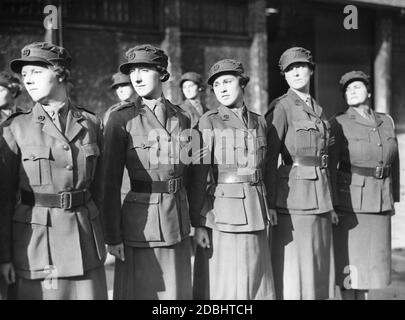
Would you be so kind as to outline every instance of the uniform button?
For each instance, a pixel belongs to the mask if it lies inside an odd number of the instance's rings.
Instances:
[[[377,146],[381,147],[383,145],[380,143],[378,143]]]
[[[68,149],[69,151],[69,146],[68,145],[64,145],[63,148],[63,149],[67,151]]]
[[[378,129],[375,128],[373,128],[372,131],[374,132]]]
[[[224,191],[221,191],[221,196],[224,196]]]
[[[144,148],[145,147],[145,143],[141,143],[141,147]]]
[[[67,165],[65,168],[68,170],[72,170],[73,168],[73,166],[71,165]]]
[[[321,122],[322,121],[318,120],[317,119],[316,124],[320,124]]]
[[[73,188],[72,187],[68,187],[64,190],[67,192],[69,192],[73,190]]]
[[[381,166],[383,163],[383,161],[378,161],[378,162]]]
[[[32,155],[31,154],[30,159],[34,160],[35,159],[35,155]]]

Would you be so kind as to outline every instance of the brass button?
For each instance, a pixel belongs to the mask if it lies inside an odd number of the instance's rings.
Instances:
[[[69,150],[69,146],[68,145],[64,145],[63,148],[64,150],[68,151]]]
[[[141,143],[141,147],[144,148],[145,147],[145,143]]]
[[[35,159],[35,155],[32,155],[31,154],[30,159],[34,160]]]
[[[224,196],[224,191],[221,191],[221,196]]]
[[[377,146],[381,147],[383,145],[380,143],[378,143]]]
[[[68,170],[72,170],[73,168],[73,166],[71,165],[67,165],[65,168]]]
[[[372,131],[374,132],[378,129],[375,128],[373,128]]]

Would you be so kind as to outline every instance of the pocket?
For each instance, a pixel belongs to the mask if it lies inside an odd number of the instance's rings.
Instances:
[[[316,141],[316,137],[320,135],[318,129],[313,121],[304,119],[300,120],[292,121],[296,132],[295,134],[296,138],[296,147],[297,153],[305,152],[309,149],[316,148],[317,146]]]
[[[149,141],[147,136],[131,136],[128,146],[129,151],[134,152],[129,156],[131,157],[130,162],[133,167],[140,169],[149,169],[158,168],[159,160],[159,156],[158,152],[159,150],[159,146],[157,141]]]
[[[155,241],[162,241],[159,212],[159,198],[160,194],[154,193],[141,193],[129,192],[124,200],[122,211],[123,218],[122,222],[122,226],[125,240],[142,242]]]
[[[361,162],[370,160],[373,152],[372,151],[370,139],[368,132],[357,132],[358,134],[356,135],[346,132],[346,138],[348,143],[348,147],[349,151],[352,161]]]
[[[363,192],[365,181],[365,177],[360,175],[354,174],[352,175],[348,173],[338,172],[337,180],[338,196],[338,202],[340,207],[345,208],[352,210],[361,210],[362,206]]]
[[[52,184],[51,163],[51,151],[50,147],[46,146],[38,146],[21,146],[21,154],[23,162],[23,167],[30,184],[30,185],[34,186],[43,185],[47,185]]]
[[[219,224],[240,225],[247,225],[247,220],[244,202],[245,196],[243,184],[218,184],[215,189],[214,194],[213,210],[215,217],[215,222]]]
[[[49,246],[49,242],[47,226],[49,208],[37,207],[31,207],[23,205],[17,206],[17,208],[13,217],[13,262],[17,268],[22,270],[43,271],[45,267],[50,266]]]
[[[280,167],[278,171],[277,182],[277,192],[276,205],[277,207],[295,210],[312,210],[318,208],[317,196],[315,187],[316,179],[316,175],[315,168],[311,167],[304,167],[298,166],[291,169],[290,171],[288,167]]]
[[[95,143],[90,143],[88,144],[82,145],[83,151],[84,151],[86,164],[85,168],[86,172],[85,171],[86,180],[88,181],[92,181],[96,170],[98,157],[100,156],[100,151],[98,145]]]

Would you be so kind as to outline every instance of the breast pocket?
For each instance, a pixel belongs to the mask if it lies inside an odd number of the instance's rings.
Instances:
[[[84,151],[86,164],[85,167],[85,172],[86,180],[88,181],[92,181],[94,177],[95,172],[97,165],[97,160],[100,154],[99,146],[95,143],[88,143],[90,144],[82,145],[82,147]]]
[[[52,184],[51,159],[51,151],[50,147],[46,146],[22,146],[21,149],[23,167],[29,182],[31,186],[46,185]]]
[[[130,192],[126,197],[122,209],[123,219],[122,224],[124,236],[126,240],[139,242],[158,241],[162,240],[160,228],[159,205],[159,198],[160,194],[152,193],[140,193]]]
[[[151,169],[158,168],[159,164],[159,146],[157,141],[149,141],[147,136],[131,136],[131,138],[128,147],[130,153],[130,165],[137,169]]]
[[[348,147],[350,155],[351,162],[361,162],[371,160],[372,153],[371,146],[370,138],[368,132],[360,133],[362,132],[346,132],[345,135],[348,143]]]
[[[298,153],[300,151],[305,153],[308,150],[316,149],[318,142],[319,138],[321,138],[321,134],[318,129],[314,122],[309,120],[304,119],[302,120],[293,121],[295,131],[296,139],[296,148]]]

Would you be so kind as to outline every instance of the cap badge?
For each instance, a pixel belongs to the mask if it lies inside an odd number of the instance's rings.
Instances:
[[[136,56],[136,52],[134,51],[130,52],[129,52],[127,57],[129,61],[130,60],[134,60]]]
[[[213,71],[217,71],[220,67],[220,65],[218,64],[213,67]]]
[[[23,56],[29,56],[30,54],[30,50],[28,49],[24,49],[22,53]]]
[[[38,116],[38,120],[40,121],[44,121],[45,120],[45,116],[41,115],[42,116]]]

